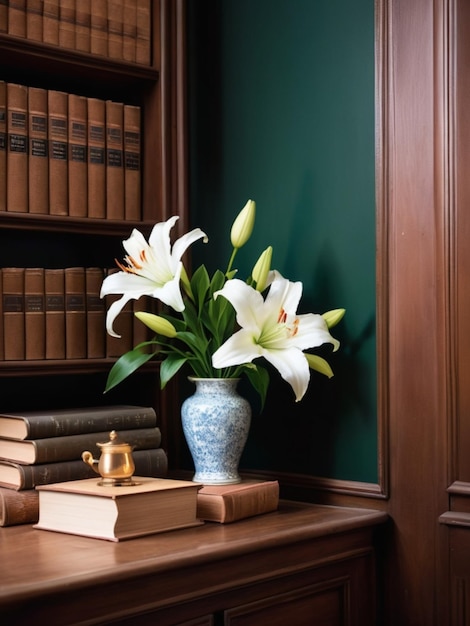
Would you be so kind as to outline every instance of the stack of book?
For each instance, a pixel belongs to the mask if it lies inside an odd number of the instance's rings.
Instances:
[[[6,174],[0,181],[0,210],[34,214],[48,214],[64,217],[139,221],[141,217],[141,112],[140,106],[4,81],[0,80],[0,136],[5,138],[1,156]]]
[[[145,297],[128,303],[116,323],[115,328],[121,338],[117,339],[107,334],[105,324],[106,311],[117,296],[111,295],[101,300],[100,291],[104,277],[110,270],[98,267],[34,268],[4,267],[0,270],[0,310],[3,314],[0,323],[0,360],[82,359],[111,358],[120,356],[139,343],[148,340],[151,334],[145,325],[133,316],[133,312],[141,309],[152,312],[154,305],[151,298]]]
[[[0,32],[6,32],[17,37],[22,37],[35,41],[128,62],[148,65],[150,61],[150,46],[151,0],[64,0],[11,0],[7,2],[0,2]]]
[[[39,504],[38,486],[87,479],[97,476],[93,469],[81,459],[82,452],[89,450],[99,458],[100,450],[97,444],[108,442],[111,430],[117,431],[121,439],[133,447],[133,456],[136,476],[160,478],[167,476],[168,462],[166,452],[161,446],[161,432],[157,424],[156,411],[151,407],[115,405],[104,407],[92,407],[45,411],[14,412],[0,414],[0,526],[9,526],[24,523],[38,522]]]

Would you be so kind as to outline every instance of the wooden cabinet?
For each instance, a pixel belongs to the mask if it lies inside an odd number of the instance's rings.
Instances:
[[[141,65],[46,44],[0,32],[0,80],[30,87],[38,87],[139,106],[141,110],[142,146],[142,195],[141,220],[133,221],[82,218],[46,214],[42,215],[6,210],[0,212],[0,267],[57,267],[86,266],[110,267],[125,254],[121,244],[135,226],[147,236],[153,224],[178,213],[181,217],[176,230],[186,230],[186,206],[184,88],[184,2],[180,0],[151,0],[150,4],[152,41],[150,65]],[[156,384],[156,366],[149,367],[138,385],[136,380],[103,398],[104,382],[114,359],[46,361],[0,361],[0,376],[4,382],[2,386],[2,410],[91,404],[126,402],[155,403]],[[0,176],[5,177],[8,172],[2,171]]]
[[[2,561],[0,576],[0,617],[4,623],[27,624],[32,622],[71,624],[101,624],[179,626],[258,626],[262,625],[371,626],[376,625],[377,559],[376,551],[379,531],[383,530],[386,514],[370,510],[301,504],[283,501],[278,511],[226,525],[209,523],[193,528],[117,543],[37,530],[27,526],[0,529],[0,550]]]

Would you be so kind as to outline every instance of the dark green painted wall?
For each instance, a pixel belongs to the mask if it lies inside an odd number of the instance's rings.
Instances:
[[[300,312],[319,312],[344,306],[348,313],[334,334],[342,341],[341,351],[328,358],[336,374],[330,381],[313,372],[309,392],[302,402],[295,405],[290,387],[274,375],[267,407],[261,415],[255,410],[250,438],[242,463],[244,467],[279,470],[370,482],[377,482],[377,440],[375,300],[374,67],[374,0],[189,0],[190,133],[190,206],[192,226],[201,226],[210,236],[209,246],[194,246],[195,263],[205,262],[209,268],[225,267],[230,248],[228,235],[233,218],[249,197],[257,201],[257,224],[253,238],[237,259],[243,278],[249,272],[260,251],[271,243],[274,248],[273,266],[291,280],[302,280],[305,289]]]

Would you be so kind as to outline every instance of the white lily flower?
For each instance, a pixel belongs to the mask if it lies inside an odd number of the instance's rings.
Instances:
[[[134,229],[129,239],[125,240],[123,244],[127,254],[124,260],[126,264],[118,264],[122,271],[110,275],[103,280],[100,297],[112,294],[122,294],[122,297],[111,305],[107,314],[106,325],[107,331],[111,336],[120,337],[113,329],[114,320],[129,300],[136,300],[145,295],[158,299],[180,313],[185,308],[180,288],[180,279],[183,268],[181,258],[189,246],[197,240],[202,238],[207,242],[207,236],[203,231],[197,228],[177,239],[171,247],[170,231],[179,217],[174,215],[165,222],[157,223],[152,229],[148,243],[140,231]]]
[[[293,390],[297,401],[301,400],[307,389],[310,377],[309,365],[303,351],[327,343],[332,343],[335,351],[339,346],[339,342],[332,337],[322,316],[318,314],[307,314],[297,315],[296,311],[302,295],[302,283],[289,281],[281,276],[278,272],[274,272],[274,277],[266,299],[257,291],[239,279],[229,280],[215,296],[224,296],[232,305],[236,311],[237,321],[241,329],[229,338],[212,356],[213,367],[222,368],[252,362],[255,358],[263,357],[275,367]]]

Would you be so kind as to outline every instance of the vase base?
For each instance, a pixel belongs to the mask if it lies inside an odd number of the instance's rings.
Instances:
[[[193,482],[201,483],[205,485],[223,485],[236,484],[241,482],[241,478],[239,475],[231,476],[217,476],[213,474],[207,473],[195,473],[192,479]]]

